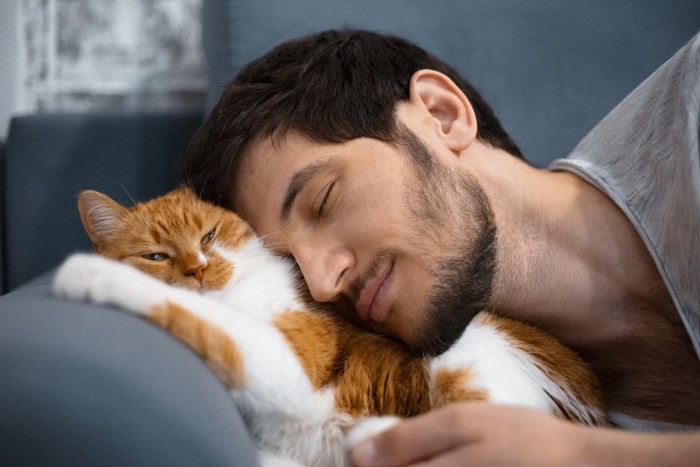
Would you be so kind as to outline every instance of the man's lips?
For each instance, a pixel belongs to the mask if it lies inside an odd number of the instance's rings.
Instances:
[[[356,305],[359,317],[364,321],[371,320],[379,322],[383,320],[387,306],[386,301],[390,284],[390,276],[393,269],[393,264],[389,263],[386,267],[381,269],[378,274],[367,282],[361,292]]]

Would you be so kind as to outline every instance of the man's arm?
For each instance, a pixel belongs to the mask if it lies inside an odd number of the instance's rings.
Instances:
[[[607,428],[591,428],[562,421],[540,411],[478,402],[472,402],[446,406],[433,412],[404,421],[370,440],[359,443],[350,454],[354,466],[404,466],[420,462],[421,466],[537,465],[543,466],[581,465],[616,466],[697,465],[700,454],[700,431],[668,434],[637,433]]]

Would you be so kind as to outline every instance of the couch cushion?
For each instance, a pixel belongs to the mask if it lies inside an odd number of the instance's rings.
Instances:
[[[75,303],[53,297],[49,291],[51,275],[45,275],[0,298],[0,465],[109,466],[233,466],[246,467],[256,465],[254,446],[227,391],[196,355],[179,341],[141,318],[119,310],[85,303]]]
[[[481,91],[529,161],[544,167],[555,158],[565,156],[584,135],[621,99],[700,30],[700,3],[696,0],[617,0],[560,1],[486,0],[360,0],[333,2],[318,0],[204,0],[204,40],[211,82],[208,104],[210,108],[219,96],[223,85],[245,64],[282,41],[329,28],[353,27],[397,34],[415,42],[454,66]]]

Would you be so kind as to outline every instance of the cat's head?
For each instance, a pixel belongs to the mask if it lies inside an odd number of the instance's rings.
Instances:
[[[201,200],[188,189],[180,187],[162,196],[126,208],[104,194],[94,191],[84,191],[79,194],[78,204],[82,222],[97,252],[107,257],[128,263],[151,275],[170,283],[196,289],[218,289],[224,286],[233,274],[234,265],[221,254],[222,250],[236,251],[254,235],[248,224],[231,212]]]

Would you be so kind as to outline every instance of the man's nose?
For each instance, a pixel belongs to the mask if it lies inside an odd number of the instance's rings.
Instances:
[[[322,245],[317,242],[313,243],[296,244],[293,253],[295,259],[301,270],[310,292],[314,300],[320,302],[332,302],[338,299],[344,291],[343,287],[348,278],[347,276],[351,268],[353,259],[351,253],[347,250],[338,246],[332,246]]]

